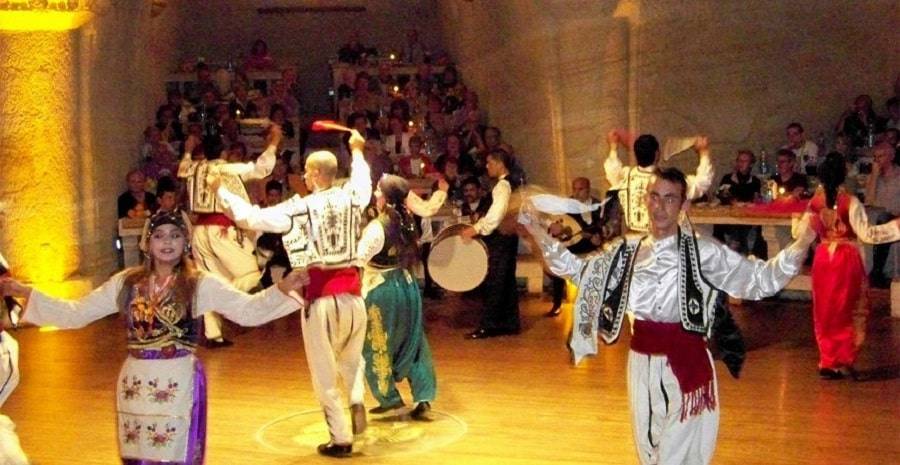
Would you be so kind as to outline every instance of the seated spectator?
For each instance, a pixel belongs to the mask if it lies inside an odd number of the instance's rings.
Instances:
[[[264,206],[273,206],[285,200],[283,185],[279,181],[271,180],[265,183],[265,199]]]
[[[463,152],[475,155],[479,153],[484,153],[484,147],[483,135],[486,127],[480,123],[481,117],[480,111],[476,110],[468,113],[464,122],[458,130]],[[476,158],[476,171],[483,171],[484,167],[484,160]]]
[[[389,124],[390,134],[385,137],[385,147],[391,159],[397,162],[400,158],[410,154],[409,141],[411,137],[410,133],[406,132],[408,125],[399,118],[391,116],[389,120]]]
[[[474,116],[478,117],[474,124],[479,125],[481,124],[480,117],[479,100],[477,92],[466,90],[463,95],[462,106],[453,111],[453,121],[454,127],[459,128],[463,126],[474,111]]]
[[[474,224],[480,219],[485,216],[492,202],[490,196],[485,194],[482,186],[479,180],[475,176],[471,176],[464,179],[462,183],[463,202],[461,206],[461,213],[468,222]]]
[[[373,120],[377,117],[381,107],[380,98],[376,95],[371,93],[369,89],[369,77],[367,73],[360,72],[357,77],[354,88],[354,94],[351,107],[353,112],[364,112],[369,119]]]
[[[402,50],[401,55],[401,60],[406,63],[420,64],[424,62],[426,54],[425,49],[419,41],[418,31],[415,29],[411,29],[407,31],[406,37],[407,41]]]
[[[295,130],[292,121],[288,120],[283,107],[278,104],[273,104],[270,109],[269,118],[274,124],[278,124],[282,129],[285,138],[292,139],[295,137]]]
[[[249,118],[258,118],[258,111],[255,103],[250,98],[246,86],[242,83],[235,83],[232,94],[232,98],[229,103],[229,110],[232,117],[236,119]]]
[[[276,64],[274,60],[269,54],[268,48],[266,42],[261,39],[257,39],[253,44],[250,51],[250,55],[246,60],[244,64],[245,71],[257,71],[272,70],[276,69]]]
[[[871,97],[867,95],[859,95],[854,101],[853,106],[846,111],[842,115],[837,125],[835,132],[842,132],[846,134],[850,137],[854,147],[861,147],[866,146],[870,128],[876,134],[882,132],[884,128],[884,121],[873,111],[873,103]]]
[[[135,169],[128,172],[126,179],[128,190],[118,197],[118,218],[144,218],[148,217],[156,210],[158,206],[156,198],[152,193],[145,191],[146,181],[146,177],[142,171]]]
[[[192,229],[192,223],[189,215],[186,210],[180,208],[178,196],[179,192],[179,187],[173,177],[166,176],[159,179],[157,186],[157,192],[158,206],[156,212],[170,212],[179,213],[190,233]],[[149,217],[145,222],[144,227],[144,231],[141,235],[139,246],[140,250],[147,252],[146,243],[148,237]]]
[[[896,162],[896,149],[888,144],[883,143],[876,146],[873,152],[874,162],[872,166],[872,171],[866,182],[866,204],[874,209],[875,219],[875,224],[884,224],[900,216],[900,167]],[[884,270],[891,244],[873,245],[872,270],[870,274],[870,281],[873,287],[886,288],[890,286],[890,279],[884,275]],[[897,270],[893,271],[897,274]]]
[[[378,139],[367,139],[364,148],[364,156],[366,161],[369,166],[373,184],[377,184],[383,175],[388,174],[394,174],[394,164],[385,151],[381,143]]]
[[[721,180],[716,195],[723,205],[729,205],[737,202],[748,203],[755,201],[760,195],[762,185],[760,179],[750,173],[755,162],[755,155],[750,150],[739,150],[737,154],[733,172],[725,175]],[[713,229],[713,236],[734,250],[742,254],[754,253],[757,257],[765,257],[767,250],[761,235],[761,228],[757,226],[731,225],[715,225]]]
[[[207,90],[201,94],[201,99],[198,105],[195,106],[195,113],[191,115],[190,120],[200,122],[211,122],[215,120],[217,109],[219,105],[218,97],[216,92],[212,90]]]
[[[886,105],[889,117],[885,123],[885,128],[888,129],[892,128],[896,129],[900,129],[900,98],[896,97],[893,97],[887,100]]]
[[[897,143],[900,143],[900,129],[894,128],[888,128],[882,134],[879,143],[883,143],[887,144],[896,149],[900,148]]]
[[[443,112],[443,104],[440,98],[435,95],[429,95],[427,99],[427,113],[425,119],[425,130],[431,132],[435,137],[443,139],[453,129],[451,117]]]
[[[205,63],[198,63],[196,66],[196,80],[190,88],[188,99],[191,103],[196,104],[200,102],[204,94],[208,92],[212,92],[214,97],[213,100],[217,100],[218,96],[218,90],[212,78],[211,70],[209,68]]]
[[[445,158],[442,163],[437,164],[436,166],[441,175],[442,179],[447,182],[449,186],[447,192],[448,200],[452,202],[461,201],[463,197],[462,188],[462,183],[463,179],[460,175],[457,159],[451,158]],[[438,190],[440,182],[436,180],[432,186],[432,191]]]
[[[437,171],[429,158],[422,152],[423,142],[421,136],[415,135],[409,138],[409,155],[401,157],[397,164],[400,175],[408,179],[413,178],[419,178],[431,175],[437,174]]]
[[[177,174],[178,164],[178,157],[172,148],[166,144],[159,144],[154,147],[149,159],[144,162],[142,171],[149,182],[154,185],[162,178],[174,176]],[[144,186],[146,188],[152,186]]]
[[[379,94],[383,96],[390,96],[394,91],[394,86],[398,85],[397,81],[391,71],[391,64],[387,62],[382,62],[378,68],[378,73],[374,81],[379,86]]]
[[[806,139],[804,129],[800,123],[792,122],[786,128],[787,144],[781,148],[792,150],[800,163],[799,170],[809,175],[815,175],[818,164],[818,154],[819,148],[815,143]]]
[[[809,185],[807,176],[799,173],[795,171],[796,161],[796,156],[794,152],[788,149],[778,149],[776,157],[776,165],[777,171],[773,179],[779,188],[778,197],[792,197],[795,199],[809,198]]]
[[[190,115],[196,111],[190,101],[184,99],[180,90],[174,89],[167,92],[167,103],[175,111],[175,117],[182,123],[186,123]]]
[[[247,149],[245,144],[239,141],[235,141],[227,145],[227,148],[222,158],[224,159],[229,163],[243,163],[249,161],[247,155]]]
[[[221,137],[223,147],[227,149],[232,147],[235,144],[244,144],[244,138],[240,133],[240,127],[237,120],[228,118],[222,124],[220,137]]]
[[[348,42],[341,47],[338,52],[338,59],[340,62],[354,64],[359,64],[368,53],[368,49],[360,42],[360,36],[358,31],[353,31]]]
[[[299,109],[299,102],[289,93],[284,81],[278,80],[273,83],[269,98],[270,106],[279,105],[284,109],[285,118],[289,119],[297,117]]]
[[[450,134],[445,138],[444,149],[437,159],[436,165],[441,166],[449,160],[455,160],[457,164],[459,172],[465,176],[471,175],[475,173],[475,160],[470,154],[461,152],[461,144],[459,136],[455,134]]]
[[[176,108],[169,104],[164,104],[159,107],[156,114],[156,128],[160,131],[162,140],[169,143],[174,143],[183,141],[185,137],[182,125],[176,114]]]
[[[175,150],[170,144],[162,139],[162,132],[154,125],[146,126],[144,133],[144,141],[140,148],[140,159],[143,163],[153,158],[157,151],[162,150],[170,152],[173,156],[177,157]]]
[[[302,90],[298,81],[297,71],[295,67],[289,66],[282,69],[282,80],[288,94],[292,96],[298,103],[298,115],[299,113],[299,103],[302,97]]]
[[[396,118],[400,119],[403,123],[410,121],[412,112],[409,102],[401,98],[396,98],[392,100],[389,108],[390,110],[390,117]]]

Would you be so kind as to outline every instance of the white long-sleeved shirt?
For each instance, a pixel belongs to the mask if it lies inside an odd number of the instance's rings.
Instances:
[[[652,165],[648,167],[628,166],[624,166],[618,155],[616,147],[612,147],[603,165],[605,173],[611,189],[623,189],[629,173],[631,169],[642,171],[647,173],[651,173],[656,169],[656,165]],[[687,193],[688,199],[694,199],[700,197],[709,189],[713,182],[714,172],[710,159],[708,151],[702,151],[700,155],[699,163],[696,170],[695,174],[687,176],[687,180],[688,188]]]
[[[698,240],[701,274],[712,286],[734,297],[755,300],[776,294],[800,271],[808,248],[816,236],[806,227],[798,239],[790,244],[776,256],[766,261],[740,255],[717,241],[700,236]],[[635,258],[629,292],[628,309],[636,318],[660,322],[680,322],[678,289],[679,269],[676,235],[656,240],[650,235],[642,239]],[[525,225],[536,238],[543,251],[543,255],[552,273],[569,279],[580,286],[581,280],[593,278],[583,273],[591,260],[608,260],[615,251],[607,248],[598,254],[585,257],[574,255],[535,225]]]
[[[485,216],[478,220],[473,226],[476,231],[479,235],[486,236],[490,234],[499,226],[506,214],[508,207],[512,191],[510,183],[506,179],[504,174],[498,181],[492,190],[492,203]]]
[[[238,176],[242,181],[246,181],[264,178],[270,174],[274,167],[276,159],[277,146],[273,145],[269,145],[263,153],[253,162],[240,163],[236,162],[228,163],[223,160],[216,163],[216,169],[220,174]],[[178,178],[187,178],[193,175],[197,166],[206,160],[191,160],[191,153],[185,153],[179,163],[178,172]]]
[[[291,229],[292,221],[291,217],[307,211],[311,200],[316,196],[315,192],[303,198],[296,194],[289,199],[271,207],[261,208],[250,203],[220,186],[217,193],[220,200],[230,212],[233,220],[242,227],[253,230],[266,232],[285,233]],[[330,189],[343,189],[350,197],[356,205],[366,206],[372,196],[372,184],[369,167],[360,151],[354,151],[352,159],[350,177],[349,181],[340,187],[334,187]]]
[[[208,312],[214,311],[243,326],[256,326],[284,316],[298,309],[299,303],[274,286],[255,294],[248,294],[237,289],[221,278],[212,274],[202,273],[196,288],[195,300],[192,306],[193,317],[196,318]],[[66,329],[81,328],[94,321],[119,311],[118,299],[124,280],[124,272],[115,275],[102,285],[79,300],[69,300],[53,298],[37,290],[33,290],[26,306],[23,320],[40,326],[51,325]]]

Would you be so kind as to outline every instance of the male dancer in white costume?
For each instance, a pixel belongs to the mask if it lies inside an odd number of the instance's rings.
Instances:
[[[0,326],[0,408],[18,384],[20,375],[18,364],[18,345],[16,340],[7,332],[5,327]],[[7,465],[27,465],[28,461],[26,456],[22,450],[17,436],[15,432],[15,425],[9,417],[0,414],[0,464]],[[11,298],[0,298],[0,325],[15,325],[18,316],[16,311],[21,309],[15,301]],[[0,253],[0,278],[8,275],[9,266]],[[4,218],[4,205],[0,202],[0,227],[2,227]]]
[[[334,185],[338,161],[332,152],[320,151],[309,154],[305,163],[305,180],[312,193],[302,198],[298,195],[272,207],[260,209],[221,186],[217,190],[219,198],[238,225],[257,231],[284,233],[283,242],[294,269],[305,268],[309,271],[310,283],[306,289],[306,298],[310,305],[302,320],[303,342],[314,388],[324,412],[330,435],[330,441],[318,447],[319,454],[336,457],[351,456],[353,434],[362,433],[365,427],[364,391],[362,353],[367,323],[366,309],[361,293],[361,280],[357,267],[363,265],[358,258],[357,249],[362,227],[362,212],[369,203],[372,193],[370,170],[363,156],[364,139],[355,129],[349,141],[352,152],[350,180],[340,188]],[[343,414],[343,403],[338,378],[342,379],[345,390],[349,392],[353,431]]]
[[[197,223],[193,226],[191,242],[193,256],[199,268],[216,274],[231,282],[237,288],[246,292],[258,285],[261,274],[254,252],[254,242],[245,232],[241,231],[225,213],[214,191],[210,189],[207,176],[220,177],[222,186],[244,199],[249,199],[243,182],[267,177],[274,167],[278,146],[282,137],[281,127],[273,124],[268,130],[267,147],[254,163],[229,163],[219,158],[207,160],[213,154],[205,154],[206,158],[193,160],[194,152],[204,151],[202,143],[197,137],[191,135],[185,143],[185,154],[179,165],[178,177],[186,179],[191,212],[197,215]],[[230,346],[231,342],[223,338],[221,317],[211,312],[204,315],[204,331],[208,346],[212,348]]]
[[[801,221],[797,240],[768,262],[742,256],[716,241],[700,236],[691,230],[688,222],[678,223],[690,205],[687,196],[688,184],[680,171],[671,168],[656,171],[647,186],[646,209],[649,215],[649,234],[628,236],[612,241],[598,254],[583,258],[576,256],[545,232],[538,221],[525,210],[519,219],[536,240],[551,271],[574,282],[578,287],[570,346],[577,364],[584,356],[597,354],[597,333],[609,345],[618,339],[625,313],[633,317],[631,345],[628,361],[628,386],[634,439],[641,464],[688,465],[710,463],[715,447],[719,420],[715,371],[707,345],[715,310],[716,294],[722,292],[744,299],[758,299],[778,293],[800,270],[807,250],[815,236],[809,228],[807,216]]]

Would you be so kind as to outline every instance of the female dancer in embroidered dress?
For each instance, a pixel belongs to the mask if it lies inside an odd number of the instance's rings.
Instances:
[[[384,413],[403,406],[403,402],[394,382],[408,378],[416,406],[411,413],[412,419],[428,421],[427,413],[435,396],[436,382],[431,352],[424,331],[421,295],[413,269],[419,256],[414,217],[408,207],[409,186],[406,180],[398,176],[386,175],[379,180],[375,203],[380,214],[366,226],[361,237],[358,256],[366,261],[363,278],[363,294],[367,311],[368,323],[363,353],[366,363],[366,379],[373,395],[380,403],[370,413]],[[448,187],[445,181],[439,187],[445,193]],[[446,195],[439,195],[432,199],[443,200]]]
[[[868,282],[856,239],[869,243],[877,244],[900,240],[900,218],[879,226],[869,225],[864,207],[856,197],[840,188],[846,177],[846,165],[841,153],[831,152],[819,167],[819,177],[822,184],[810,202],[809,209],[813,215],[811,225],[821,241],[815,252],[812,268],[812,286],[814,329],[820,353],[819,366],[820,376],[825,379],[840,379],[853,374],[852,367],[865,336],[865,323],[869,304],[865,296]]]
[[[53,298],[9,278],[0,279],[2,294],[28,298],[22,321],[40,325],[52,325],[64,328],[77,328],[116,312],[121,312],[126,325],[128,355],[120,372],[117,385],[118,437],[122,463],[128,465],[182,464],[198,465],[204,462],[206,423],[206,380],[202,364],[194,355],[198,339],[199,318],[213,309],[240,325],[258,325],[291,313],[301,305],[287,293],[303,286],[308,279],[300,272],[292,272],[278,285],[254,295],[245,294],[217,276],[198,271],[190,257],[186,225],[180,215],[165,212],[152,217],[149,231],[149,257],[144,266],[126,269],[77,302]]]

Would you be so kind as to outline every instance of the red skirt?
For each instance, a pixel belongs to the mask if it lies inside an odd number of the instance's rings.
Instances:
[[[863,289],[867,282],[864,266],[858,249],[855,243],[847,241],[835,242],[823,242],[816,249],[812,267],[812,290],[814,325],[816,339],[820,353],[819,368],[835,369],[852,366],[856,359],[859,343],[854,326],[854,316],[863,296]],[[834,245],[834,251],[829,250]]]

